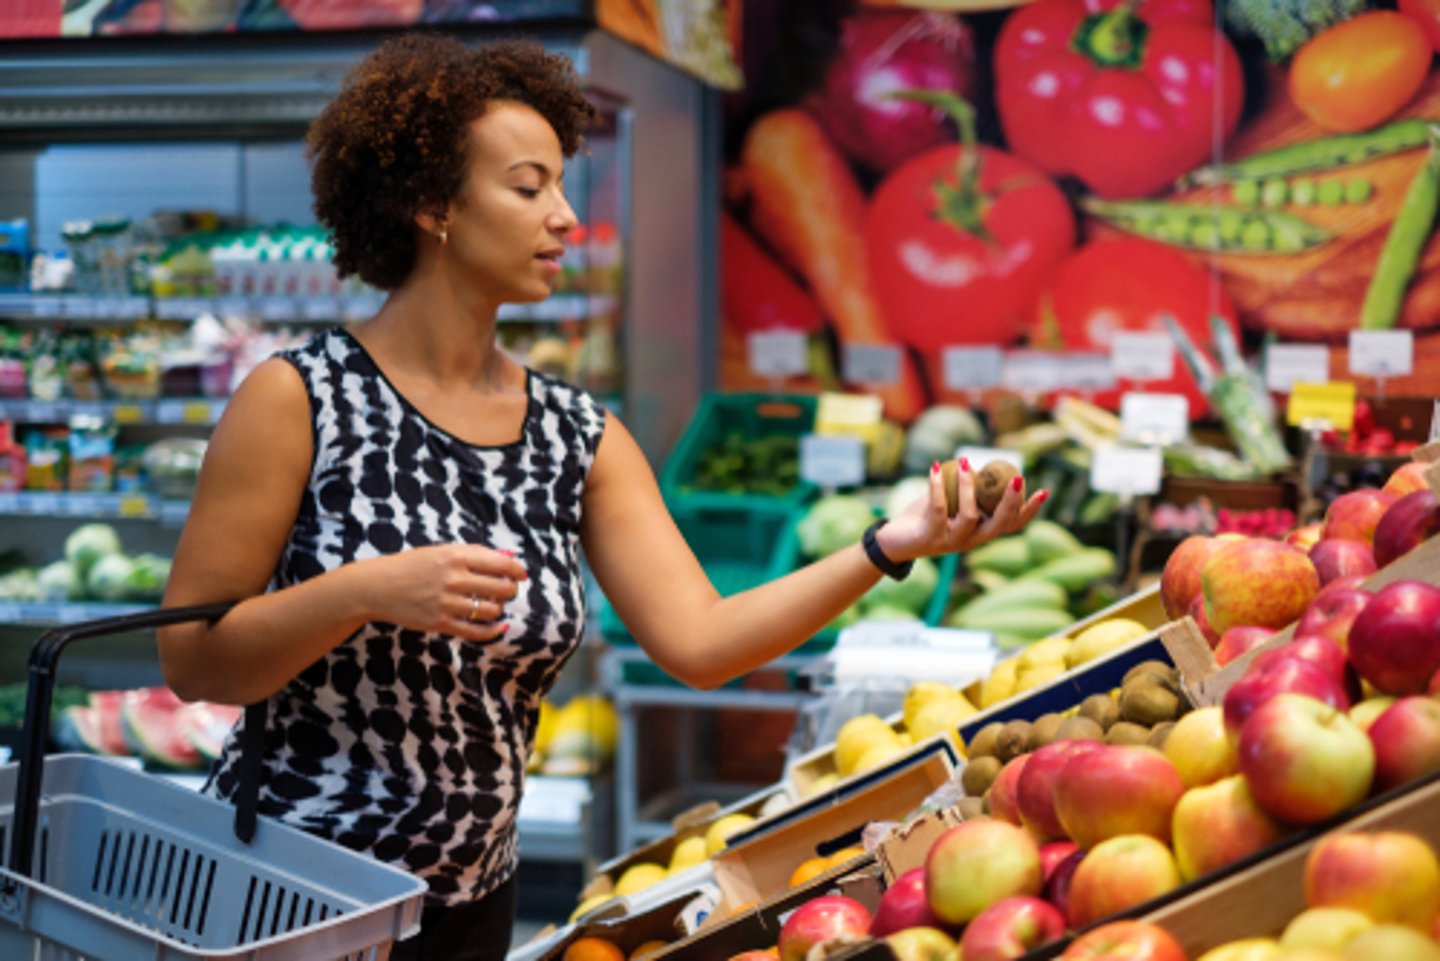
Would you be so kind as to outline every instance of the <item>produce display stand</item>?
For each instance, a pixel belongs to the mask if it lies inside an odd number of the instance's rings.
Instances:
[[[426,884],[409,874],[267,818],[258,820],[247,843],[231,832],[247,833],[233,806],[105,758],[83,755],[44,756],[56,661],[69,643],[222,616],[228,604],[146,612],[71,625],[46,632],[31,649],[23,749],[19,762],[0,768],[0,815],[8,866],[0,871],[0,957],[95,958],[107,961],[206,959],[281,961],[342,958],[384,961],[394,941],[416,931]]]

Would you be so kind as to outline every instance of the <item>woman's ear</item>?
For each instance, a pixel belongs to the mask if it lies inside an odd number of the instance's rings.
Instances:
[[[448,222],[444,214],[431,211],[425,211],[415,214],[414,221],[419,228],[442,242],[448,230]]]

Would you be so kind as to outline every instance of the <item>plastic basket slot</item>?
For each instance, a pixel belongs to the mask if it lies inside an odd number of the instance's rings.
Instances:
[[[332,905],[299,892],[289,890],[252,874],[248,887],[240,919],[237,943],[245,943],[281,934],[324,921],[332,915]]]
[[[186,943],[201,943],[216,881],[217,865],[215,860],[142,832],[106,829],[99,833],[90,888],[94,903],[105,903],[115,913]]]

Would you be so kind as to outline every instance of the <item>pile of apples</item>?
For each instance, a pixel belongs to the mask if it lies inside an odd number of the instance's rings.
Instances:
[[[1416,835],[1393,830],[1368,833],[1335,833],[1320,838],[1307,856],[1303,871],[1305,909],[1288,921],[1277,936],[1263,935],[1226,942],[1200,955],[1197,961],[1436,961],[1440,958],[1437,925],[1440,920],[1440,864],[1431,845]],[[1076,939],[1061,956],[1062,961],[1081,961],[1120,957],[1144,961],[1190,961],[1184,949],[1162,926],[1141,921],[1119,921],[1102,925]]]

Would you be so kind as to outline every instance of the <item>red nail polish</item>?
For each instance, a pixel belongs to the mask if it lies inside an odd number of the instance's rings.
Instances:
[[[966,473],[971,473],[971,467],[968,458],[964,458],[962,457],[959,462],[961,470]]]
[[[503,634],[509,631],[510,625],[509,623],[506,623],[499,626],[498,633]]]
[[[940,472],[940,465],[938,461],[932,461],[931,472],[933,474]]]
[[[1012,478],[1011,485],[1012,490],[1019,492],[1022,490],[1023,484],[1023,478],[1018,475]]]
[[[510,558],[514,558],[516,556],[515,552],[507,549],[503,549],[499,551],[502,555]]]
[[[1048,499],[1049,495],[1049,490],[1041,490],[1037,496],[1037,503],[1044,503]]]

